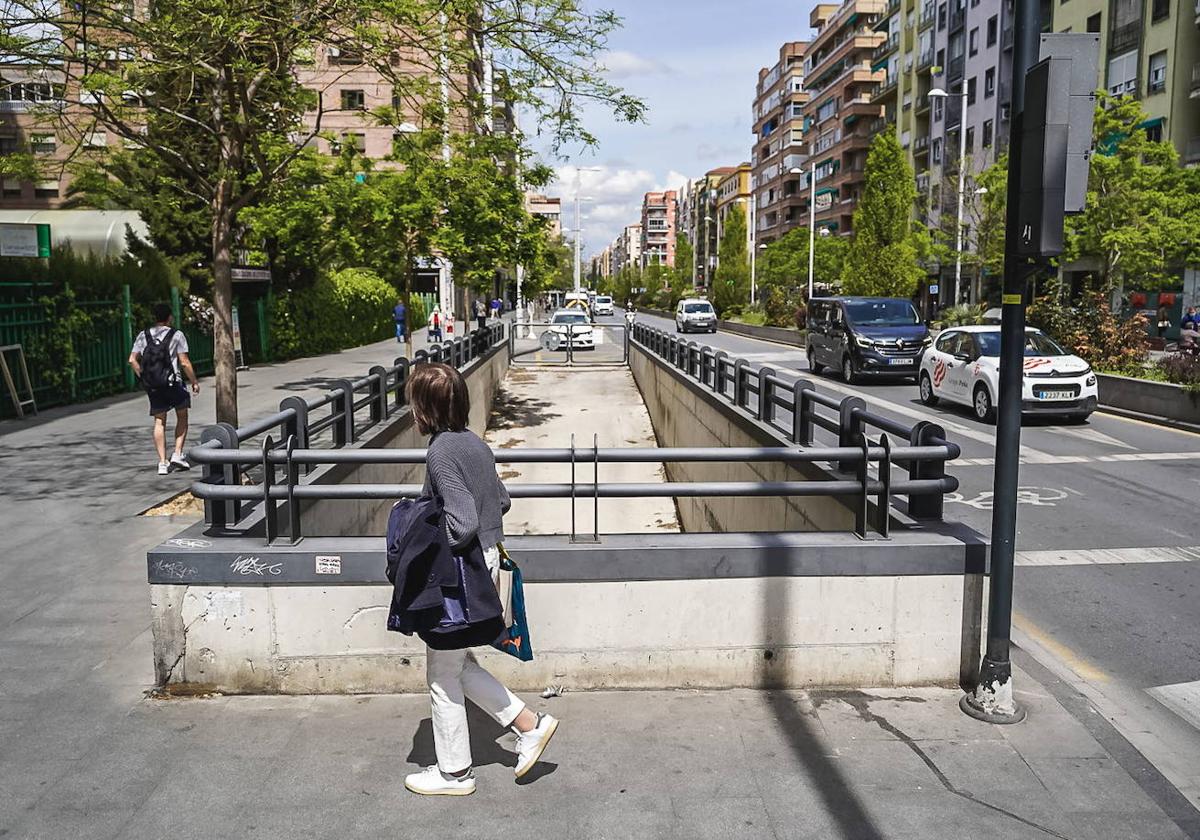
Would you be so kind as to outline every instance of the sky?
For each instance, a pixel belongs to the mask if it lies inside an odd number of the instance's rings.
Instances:
[[[545,191],[563,197],[563,227],[573,229],[577,167],[596,167],[601,171],[579,171],[580,195],[595,200],[581,205],[585,257],[600,252],[626,225],[638,221],[644,192],[680,187],[712,168],[748,161],[752,147],[751,116],[758,69],[775,64],[782,42],[809,38],[809,0],[608,0],[602,3],[623,18],[624,26],[610,36],[607,54],[600,58],[610,80],[646,101],[649,110],[644,124],[620,124],[602,110],[589,110],[587,128],[600,140],[595,148],[567,147],[557,159],[544,155],[544,161],[555,168],[558,180]],[[531,135],[534,126],[521,125]]]

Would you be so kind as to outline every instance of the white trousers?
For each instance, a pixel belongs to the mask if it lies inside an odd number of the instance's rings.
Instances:
[[[525,707],[524,703],[479,664],[471,650],[435,650],[427,647],[427,682],[430,690],[435,751],[439,769],[445,773],[455,773],[471,767],[472,763],[465,699],[469,699],[502,726],[509,727]],[[489,569],[495,577],[499,563],[499,550],[494,546],[484,552]]]

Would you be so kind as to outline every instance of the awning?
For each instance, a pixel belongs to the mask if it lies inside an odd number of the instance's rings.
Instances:
[[[127,226],[140,238],[148,242],[150,238],[149,230],[136,211],[79,209],[75,210],[0,210],[0,223],[48,224],[50,228],[52,249],[61,247],[68,243],[76,254],[92,253],[100,257],[118,257],[126,252],[126,230]]]
[[[826,194],[837,194],[838,191],[837,188],[829,187],[825,187],[827,188],[822,188],[815,191],[814,195],[818,196]]]

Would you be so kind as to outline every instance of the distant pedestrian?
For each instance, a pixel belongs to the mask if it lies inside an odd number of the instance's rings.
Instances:
[[[502,303],[499,298],[494,298],[491,303],[492,317],[495,318],[499,318],[502,310]]]
[[[1186,312],[1181,321],[1181,330],[1186,330],[1190,328],[1194,330],[1200,325],[1200,316],[1197,315],[1195,307],[1188,307]]]
[[[150,415],[154,418],[153,437],[159,460],[158,475],[167,475],[172,469],[189,470],[190,466],[183,453],[188,431],[188,414],[192,398],[183,382],[181,370],[190,384],[192,394],[199,394],[199,384],[188,354],[189,348],[185,335],[172,325],[172,310],[166,303],[154,306],[155,325],[142,331],[136,338],[128,362],[148,394]],[[166,416],[172,409],[176,414],[174,452],[168,461],[166,452]]]
[[[430,343],[436,342],[440,343],[443,339],[443,317],[439,307],[435,304],[428,321],[428,339]]]
[[[1159,337],[1164,337],[1170,326],[1170,311],[1164,302],[1159,307],[1157,311],[1157,328]]]
[[[510,508],[510,498],[498,476],[492,450],[467,426],[470,410],[469,392],[461,373],[446,365],[432,362],[415,368],[406,385],[408,401],[420,433],[431,436],[427,453],[427,475],[423,496],[440,498],[450,550],[463,577],[490,574],[494,586],[499,569],[504,515]],[[504,626],[502,617],[456,639],[425,632],[419,634],[427,642],[426,669],[431,701],[433,739],[437,763],[405,778],[406,789],[423,795],[468,795],[476,791],[466,704],[468,698],[501,726],[517,732],[516,778],[521,778],[535,765],[557,729],[558,721],[548,714],[536,713],[480,665],[470,646],[494,640]],[[488,603],[480,589],[487,586],[487,578],[475,589],[478,605],[466,594],[469,606],[485,615]],[[429,586],[424,576],[404,586]],[[444,591],[435,585],[438,599]]]
[[[477,322],[478,329],[483,330],[486,326],[488,309],[482,298],[477,298],[474,304],[474,312]]]
[[[403,299],[400,299],[395,306],[393,312],[397,342],[403,343],[406,338],[407,322],[406,324],[407,312]]]

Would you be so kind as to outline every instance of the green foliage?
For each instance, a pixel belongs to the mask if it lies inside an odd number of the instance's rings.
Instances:
[[[1126,320],[1112,311],[1106,293],[1096,290],[1087,291],[1074,300],[1069,300],[1064,285],[1056,279],[1047,284],[1047,293],[1029,305],[1026,322],[1041,329],[1073,353],[1078,355],[1100,370],[1137,375],[1144,365],[1148,349],[1148,341],[1145,318],[1139,313]]]
[[[0,281],[32,282],[59,290],[68,287],[82,300],[119,300],[123,286],[129,284],[133,300],[150,302],[168,299],[171,285],[177,285],[178,276],[159,254],[150,249],[128,253],[120,258],[100,257],[93,253],[77,254],[67,244],[53,248],[48,259],[26,258],[7,258],[0,260]]]
[[[46,321],[44,328],[38,330],[23,344],[32,378],[50,389],[54,402],[66,402],[99,396],[115,390],[111,381],[99,381],[81,389],[77,382],[82,350],[120,323],[123,317],[120,304],[81,306],[73,289],[60,285],[48,294],[40,295],[35,301],[43,310]]]
[[[712,302],[718,314],[722,316],[727,312],[739,312],[749,304],[750,282],[750,270],[747,251],[747,225],[745,212],[740,204],[734,204],[727,212],[718,249],[718,266],[714,277]]]
[[[766,322],[769,326],[792,327],[796,326],[795,314],[798,301],[792,298],[782,289],[777,286],[772,286],[761,290],[762,307],[765,314]]]
[[[408,303],[406,305],[406,324],[408,332],[411,336],[412,332],[423,327],[428,323],[429,313],[426,309],[425,300],[418,295],[410,295]]]
[[[776,286],[786,290],[801,289],[807,296],[809,232],[807,228],[794,228],[779,239],[768,244],[759,255],[756,271],[759,286]],[[846,238],[830,235],[814,236],[814,281],[818,286],[838,283],[842,275],[848,244]]]
[[[853,295],[912,297],[924,272],[917,262],[921,252],[921,238],[914,235],[911,217],[916,196],[914,175],[892,127],[874,136],[867,159],[864,190],[854,215],[853,237],[842,274],[843,292]]]
[[[936,326],[943,329],[952,327],[982,324],[986,306],[974,306],[967,304],[963,304],[945,308],[939,312],[935,321]]]
[[[1156,368],[1166,381],[1184,386],[1188,390],[1192,392],[1200,392],[1200,356],[1178,353],[1173,353],[1159,360]]]
[[[319,278],[308,288],[286,292],[276,297],[271,314],[271,334],[275,358],[283,359],[328,353],[384,339],[395,333],[392,312],[396,298],[393,287],[369,269],[349,268]]]

